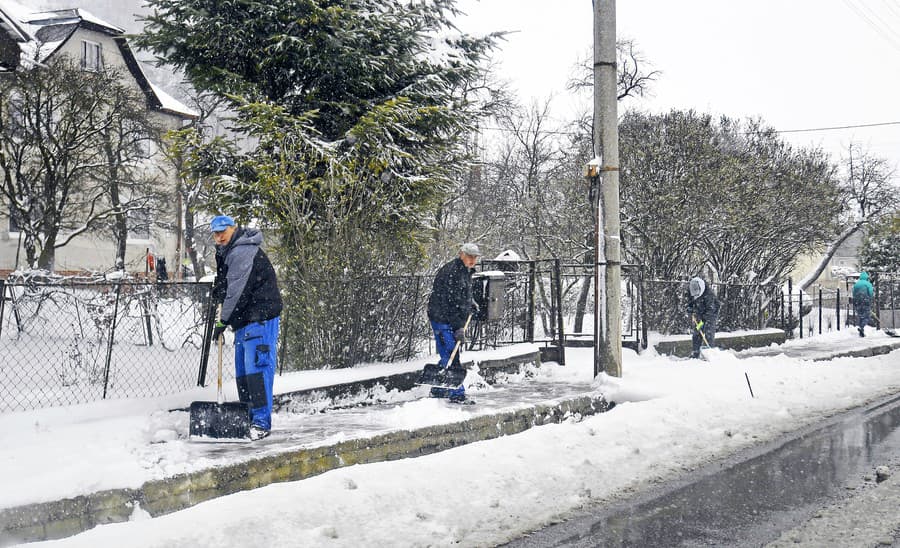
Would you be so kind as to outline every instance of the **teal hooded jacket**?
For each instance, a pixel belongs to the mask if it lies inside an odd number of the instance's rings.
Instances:
[[[852,295],[854,302],[865,303],[870,303],[872,299],[874,292],[872,284],[869,281],[869,277],[867,272],[862,272],[859,277],[858,281],[854,285],[852,289]]]

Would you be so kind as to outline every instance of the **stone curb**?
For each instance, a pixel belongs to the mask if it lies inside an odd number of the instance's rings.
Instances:
[[[887,354],[897,349],[900,349],[900,341],[878,346],[855,350],[852,350],[838,353],[824,357],[816,358],[812,361],[822,361],[846,357],[870,357]]]
[[[417,370],[412,372],[402,373],[301,390],[274,395],[273,407],[275,411],[305,412],[308,408],[317,408],[316,403],[324,401],[331,402],[326,408],[340,408],[348,405],[355,406],[360,398],[371,397],[376,390],[388,392],[395,390],[403,392],[414,389],[421,372]],[[518,373],[526,364],[533,364],[538,368],[541,363],[541,351],[535,351],[500,359],[487,359],[476,362],[463,362],[463,366],[470,369],[473,363],[477,363],[481,377],[489,384],[493,384],[498,376],[504,373]]]
[[[57,539],[83,532],[97,525],[127,521],[137,504],[154,517],[187,508],[214,498],[279,482],[296,481],[346,466],[422,456],[474,442],[520,433],[533,427],[604,412],[613,406],[601,396],[582,395],[553,404],[540,404],[528,408],[475,417],[461,422],[432,426],[409,431],[405,430],[342,442],[332,445],[291,451],[258,459],[147,482],[137,489],[114,489],[79,497],[0,510],[0,546],[13,543]]]
[[[732,335],[727,332],[717,333],[713,344],[718,348],[738,351],[756,347],[766,347],[772,344],[783,344],[786,340],[786,334],[781,331],[771,331],[762,333],[751,333],[739,335]],[[682,339],[663,341],[656,343],[654,347],[658,354],[667,355],[673,355],[679,357],[689,357],[692,351],[692,342],[689,335]]]

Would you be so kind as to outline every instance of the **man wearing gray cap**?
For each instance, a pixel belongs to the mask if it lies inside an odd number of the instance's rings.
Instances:
[[[428,315],[435,337],[437,350],[440,356],[440,367],[461,367],[458,350],[452,363],[448,364],[450,357],[457,342],[462,346],[465,342],[465,326],[473,308],[472,291],[472,272],[478,257],[482,255],[476,243],[464,243],[459,250],[459,256],[441,267],[435,276],[428,306]],[[453,402],[462,402],[466,399],[464,386],[453,389],[433,387],[430,394],[434,397],[447,397]]]

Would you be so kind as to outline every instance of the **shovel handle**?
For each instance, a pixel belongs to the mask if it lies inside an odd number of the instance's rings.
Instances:
[[[454,360],[459,350],[461,344],[460,341],[456,341],[456,343],[447,364],[447,367],[450,367]],[[467,330],[472,316],[471,312],[467,318],[466,322],[463,328],[464,332]]]
[[[218,350],[217,371],[217,401],[219,405],[224,404],[223,385],[223,358],[224,334],[220,334],[217,341]],[[221,320],[221,305],[218,306],[218,316],[220,322]]]

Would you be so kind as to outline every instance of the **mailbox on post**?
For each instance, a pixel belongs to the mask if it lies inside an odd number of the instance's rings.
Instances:
[[[473,274],[473,298],[480,308],[474,317],[480,321],[498,321],[503,318],[505,311],[506,278],[504,273],[500,271],[486,271]]]

